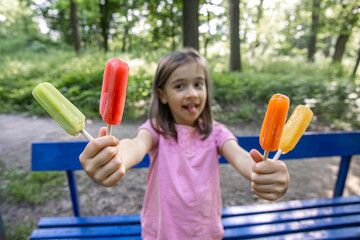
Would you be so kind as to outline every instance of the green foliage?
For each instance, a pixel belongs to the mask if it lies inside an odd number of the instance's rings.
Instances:
[[[358,116],[360,112],[359,101],[360,92],[359,83],[355,83],[345,76],[350,75],[342,68],[335,65],[325,65],[304,62],[293,59],[288,60],[268,61],[257,61],[256,66],[249,66],[249,71],[241,73],[221,73],[213,72],[212,75],[214,82],[214,97],[217,102],[225,108],[220,117],[226,120],[231,120],[238,119],[258,121],[262,119],[266,109],[267,100],[275,93],[281,93],[287,95],[291,100],[291,111],[299,104],[307,105],[311,107],[315,115],[315,121],[328,126],[333,129],[344,129],[359,128]]]
[[[6,225],[6,237],[7,239],[16,240],[25,240],[29,239],[29,237],[35,226],[33,226],[28,222],[22,222],[24,223],[7,224]]]
[[[3,174],[0,178],[0,197],[4,198],[8,201],[15,204],[19,203],[40,204],[44,202],[49,199],[56,197],[60,195],[59,187],[63,186],[64,188],[65,177],[63,173],[55,172],[34,172],[28,173],[22,170],[11,170],[3,172]]]
[[[209,58],[209,66],[214,83],[214,98],[220,109],[215,116],[219,119],[225,121],[262,121],[268,99],[274,94],[279,92],[288,95],[291,100],[291,111],[299,104],[305,104],[312,107],[316,121],[335,129],[355,129],[359,127],[358,115],[360,110],[358,101],[360,94],[359,82],[348,80],[349,70],[340,64],[334,65],[328,62],[316,63],[309,63],[301,59],[287,57],[267,58],[243,62],[245,71],[241,73],[235,72],[230,73],[226,71],[226,61],[224,56],[215,55]],[[96,118],[101,117],[98,110],[101,88],[103,71],[107,60],[113,57],[121,58],[130,65],[130,69],[124,115],[125,119],[132,119],[142,117],[146,114],[151,94],[151,86],[158,59],[163,55],[163,51],[146,52],[142,53],[136,51],[132,54],[119,55],[114,52],[105,53],[97,52],[84,52],[78,57],[73,52],[48,49],[46,53],[39,53],[35,55],[29,51],[9,56],[5,55],[0,58],[0,112],[7,113],[26,112],[30,114],[43,115],[48,115],[33,98],[31,92],[36,83],[48,81],[53,84],[89,118]]]
[[[30,52],[24,52],[18,55],[5,56],[1,59],[0,74],[0,112],[6,113],[23,112],[46,116],[47,114],[36,102],[32,96],[32,90],[39,82],[51,82],[66,97],[72,102],[88,117],[99,117],[98,109],[102,83],[103,73],[107,60],[113,57],[117,57],[131,63],[132,67],[129,78],[127,92],[127,101],[125,107],[125,117],[134,118],[138,117],[146,112],[147,101],[150,95],[151,84],[155,68],[153,62],[149,64],[145,64],[145,59],[131,58],[127,55],[118,56],[114,53],[85,53],[81,56],[77,56],[73,53],[64,51],[47,50],[47,53],[34,55]],[[155,56],[147,56],[151,58]]]

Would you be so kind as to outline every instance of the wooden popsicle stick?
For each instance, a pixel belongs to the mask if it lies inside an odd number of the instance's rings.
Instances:
[[[265,150],[264,153],[263,161],[266,161],[268,157],[269,153],[270,152]]]
[[[107,127],[106,136],[111,136],[112,129],[112,125],[108,124],[107,123]]]
[[[278,160],[282,153],[282,151],[283,150],[279,149],[272,160],[273,161],[274,161]]]
[[[84,137],[90,141],[94,140],[94,139],[84,128],[81,132]]]

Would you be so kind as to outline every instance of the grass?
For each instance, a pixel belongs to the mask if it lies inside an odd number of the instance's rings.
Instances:
[[[5,198],[10,204],[26,203],[34,205],[44,203],[48,199],[55,198],[61,195],[63,193],[59,190],[59,186],[64,185],[65,179],[63,173],[55,172],[33,172],[29,173],[25,171],[21,170],[11,170],[9,171],[5,171],[3,175],[0,179],[0,186],[1,190],[0,194],[1,198]]]
[[[2,174],[0,176],[0,199],[2,203],[6,202],[8,206],[16,206],[19,204],[29,205],[33,207],[44,203],[50,199],[54,199],[65,193],[61,190],[66,187],[66,182],[64,173],[58,172],[29,172],[19,169],[4,169],[4,160],[0,158],[0,170]],[[5,222],[6,235],[7,239],[18,240],[23,240],[28,238],[35,227],[35,224],[30,221],[24,219],[22,222]]]
[[[12,225],[5,224],[6,232],[6,238],[10,240],[27,240],[31,234],[31,233],[36,226],[33,226],[31,223],[27,222],[21,222],[23,223],[19,223],[11,224]]]
[[[65,186],[65,177],[64,173],[58,172],[28,172],[24,170],[20,169],[4,169],[4,160],[0,158],[0,170],[2,173],[0,176],[0,198],[2,202],[6,201],[11,204],[15,205],[21,203],[33,205],[42,204],[48,199],[55,198],[61,195],[62,191],[59,190],[59,186]]]

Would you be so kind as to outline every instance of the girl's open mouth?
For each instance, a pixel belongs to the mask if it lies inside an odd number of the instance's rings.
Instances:
[[[194,114],[196,111],[197,105],[186,105],[188,106],[183,106],[189,113]]]

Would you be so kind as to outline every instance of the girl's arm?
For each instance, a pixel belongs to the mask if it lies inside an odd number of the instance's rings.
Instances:
[[[251,169],[254,162],[247,151],[240,147],[236,141],[234,140],[230,140],[226,142],[225,142],[221,149],[222,154],[233,167],[243,176],[249,180],[251,180],[251,174],[252,170]]]
[[[272,160],[262,161],[263,157],[258,151],[253,149],[249,153],[239,146],[235,140],[228,140],[221,148],[222,153],[228,161],[239,173],[252,182],[252,191],[261,198],[269,200],[275,200],[284,195],[288,187],[290,180],[289,174],[286,165],[281,161],[270,161]]]
[[[112,136],[105,136],[106,128],[102,128],[100,132],[99,138],[95,139],[88,144],[80,156],[80,161],[85,171],[91,179],[101,185],[108,187],[115,185],[125,174],[126,170],[139,163],[152,146],[153,140],[151,133],[145,129],[141,129],[135,138],[131,139],[124,139],[120,141],[116,138]]]
[[[140,163],[146,154],[150,149],[151,148],[153,143],[153,139],[152,135],[148,130],[142,129],[140,129],[136,137],[132,139],[123,139],[120,141],[119,148],[119,155],[121,155],[122,160],[124,165],[125,165],[126,170]]]

